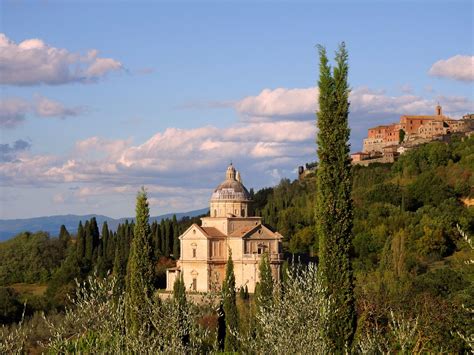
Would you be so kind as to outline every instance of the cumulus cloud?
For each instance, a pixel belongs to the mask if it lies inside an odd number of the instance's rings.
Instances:
[[[19,139],[20,140],[16,140],[13,144],[0,144],[0,162],[11,162],[15,160],[18,153],[28,150],[31,146],[31,144],[25,140]]]
[[[468,82],[474,81],[474,56],[460,55],[455,55],[455,56],[445,59],[440,60],[434,63],[430,69],[429,74],[433,76]]]
[[[352,90],[350,97],[351,104],[350,109],[353,116],[365,117],[369,116],[379,120],[381,116],[391,115],[396,121],[398,115],[405,114],[427,114],[433,112],[437,100],[441,103],[445,111],[455,116],[462,114],[473,109],[473,104],[472,100],[460,97],[444,96],[439,96],[433,99],[429,99],[411,94],[405,94],[397,96],[388,95],[382,90],[377,91],[366,87],[359,87]],[[297,120],[302,119],[315,120],[315,113],[319,108],[317,104],[319,93],[317,88],[288,89],[283,88],[264,89],[259,95],[247,97],[236,103],[235,108],[244,121],[249,120],[253,121],[288,120]]]
[[[235,108],[246,120],[265,119],[272,117],[277,117],[284,119],[289,117],[296,118],[308,118],[308,115],[316,113],[316,103],[319,92],[317,88],[297,88],[293,89],[281,88],[275,89],[265,89],[256,96],[249,96],[239,101],[235,104]]]
[[[67,107],[63,104],[59,102],[36,94],[33,103],[21,98],[9,97],[0,99],[0,128],[14,128],[23,122],[28,114],[34,114],[40,117],[53,117],[64,118],[76,116],[87,111],[84,107]]]
[[[22,123],[25,119],[27,114],[30,110],[30,104],[26,101],[22,99],[18,98],[4,98],[0,100],[0,128],[13,128],[17,126]]]
[[[97,49],[91,50],[85,55],[70,52],[66,49],[56,48],[45,43],[39,39],[28,39],[23,41],[18,44],[11,40],[4,34],[0,32],[0,61],[2,64],[0,67],[0,84],[25,86],[42,84],[51,85],[57,85],[77,82],[81,83],[94,82],[111,72],[121,70],[124,66],[118,61],[111,58],[105,58],[99,57]]]
[[[76,116],[83,113],[86,109],[82,107],[67,107],[61,103],[57,101],[52,100],[42,96],[37,95],[35,100],[34,109],[36,114],[41,117],[56,117],[63,118]]]
[[[215,183],[222,179],[222,175],[226,165],[232,160],[237,164],[242,163],[243,169],[251,167],[255,181],[261,181],[270,171],[283,168],[289,164],[293,167],[308,160],[314,153],[313,143],[316,131],[313,123],[308,121],[279,121],[259,123],[239,124],[223,129],[212,126],[189,129],[170,128],[156,134],[142,144],[132,145],[130,140],[109,140],[99,137],[93,137],[77,142],[73,153],[65,157],[43,156],[25,156],[17,161],[0,164],[0,177],[4,184],[44,185],[62,183],[91,183],[103,186],[121,186],[126,181],[134,186],[142,184],[154,186],[156,184],[174,189],[180,186],[191,186],[198,187],[202,184]]]

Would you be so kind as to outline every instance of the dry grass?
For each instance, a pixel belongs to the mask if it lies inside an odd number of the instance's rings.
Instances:
[[[8,287],[10,287],[20,294],[23,295],[42,296],[46,292],[47,286],[46,284],[42,284],[38,283],[33,284],[21,283],[16,283],[18,284],[13,284]]]

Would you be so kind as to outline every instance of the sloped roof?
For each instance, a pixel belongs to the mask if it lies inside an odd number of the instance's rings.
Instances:
[[[262,225],[260,224],[256,225],[250,225],[244,226],[232,232],[229,236],[232,237],[243,237],[247,235],[250,232]]]
[[[210,237],[225,237],[226,235],[217,229],[218,228],[213,227],[199,227]]]

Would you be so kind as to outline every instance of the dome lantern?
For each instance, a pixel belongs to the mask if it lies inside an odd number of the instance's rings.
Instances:
[[[226,180],[235,180],[236,171],[232,164],[231,162],[227,169],[226,174]]]

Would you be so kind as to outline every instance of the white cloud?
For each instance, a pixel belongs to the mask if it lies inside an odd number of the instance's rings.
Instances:
[[[103,137],[94,136],[83,140],[76,142],[75,147],[75,155],[80,157],[83,159],[87,157],[92,160],[93,159],[97,160],[102,157],[116,158],[120,156],[125,149],[131,145],[131,139],[123,140],[114,140],[102,138]]]
[[[290,116],[294,118],[300,116],[305,116],[316,113],[316,103],[318,95],[318,88],[298,88],[294,89],[280,88],[275,89],[264,89],[261,93],[256,96],[249,96],[237,102],[235,105],[236,110],[247,120],[253,120],[256,118],[262,119],[273,117],[281,117]]]
[[[26,101],[22,99],[18,98],[4,98],[0,100],[0,128],[13,128],[17,126],[22,123],[25,119],[26,115],[30,109],[30,104]]]
[[[70,52],[66,49],[56,48],[49,45],[38,39],[28,39],[23,41],[18,44],[11,40],[4,34],[0,32],[0,61],[2,64],[0,67],[0,84],[15,85],[23,86],[44,84],[49,85],[57,85],[76,82],[81,82],[83,83],[96,81],[110,72],[117,71],[123,68],[122,64],[115,59],[98,57],[98,50],[91,50],[85,55]]]
[[[350,105],[351,116],[370,117],[377,119],[383,116],[391,115],[393,119],[397,120],[400,114],[427,114],[433,112],[437,101],[443,106],[445,112],[455,116],[461,115],[468,111],[472,111],[474,107],[473,101],[467,98],[447,96],[439,96],[433,99],[429,99],[411,94],[405,94],[397,96],[388,95],[383,91],[370,89],[366,87],[357,87],[350,93]],[[303,119],[315,121],[315,113],[319,108],[317,102],[319,94],[317,88],[290,89],[278,88],[273,90],[265,88],[259,95],[247,97],[236,103],[235,108],[244,121],[249,120],[256,122],[278,120],[282,119],[293,122]]]
[[[221,180],[226,166],[232,159],[237,165],[241,164],[242,170],[252,176],[252,181],[256,184],[261,183],[270,171],[290,165],[294,167],[308,160],[315,153],[313,146],[316,131],[313,123],[306,121],[291,122],[285,121],[259,123],[239,124],[222,129],[211,126],[189,129],[170,128],[156,134],[141,145],[132,145],[130,140],[109,140],[99,137],[91,137],[76,143],[74,151],[66,157],[40,156],[26,156],[16,161],[0,165],[0,177],[4,184],[36,186],[63,183],[86,183],[92,186],[121,186],[126,182],[134,186],[142,184],[149,186],[166,186],[179,195],[185,194],[177,188],[183,186],[192,186],[196,188],[216,183]],[[83,190],[81,194],[91,193],[90,190]]]
[[[87,111],[84,107],[67,107],[63,104],[57,101],[36,94],[32,103],[24,99],[15,97],[9,97],[0,99],[0,128],[14,128],[23,122],[28,114],[34,114],[40,117],[53,117],[64,118],[76,116]]]
[[[61,103],[47,98],[39,95],[37,95],[35,105],[35,112],[38,116],[45,117],[57,117],[64,118],[69,117],[76,116],[84,112],[86,110],[81,107],[75,107],[69,108],[65,106]]]
[[[474,81],[474,56],[462,55],[456,55],[447,59],[440,60],[433,64],[429,71],[429,75],[445,78],[462,81]]]

